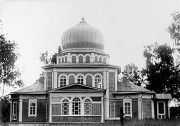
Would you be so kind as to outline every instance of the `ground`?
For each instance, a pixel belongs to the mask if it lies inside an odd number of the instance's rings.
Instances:
[[[124,126],[180,126],[180,118],[178,119],[170,119],[156,120],[152,119],[137,121],[129,121],[124,123]],[[100,123],[79,123],[73,124],[75,123],[69,124],[71,123],[65,124],[50,124],[53,126],[121,126],[120,121],[106,121],[106,122],[102,124]],[[33,124],[35,125],[31,125],[34,126],[49,126],[49,124]],[[8,126],[8,123],[4,124],[0,124],[0,126]],[[9,125],[11,126],[13,125],[12,124]],[[15,126],[17,125],[14,125],[12,126]]]

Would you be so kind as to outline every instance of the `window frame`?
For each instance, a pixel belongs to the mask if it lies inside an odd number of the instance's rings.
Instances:
[[[74,116],[78,115],[82,115],[82,111],[81,113],[82,110],[81,109],[82,103],[81,105],[82,102],[80,98],[78,97],[76,97],[72,99],[72,114],[73,116],[76,115]],[[76,109],[75,103],[78,103],[78,108],[77,109],[79,110],[75,110],[75,107]],[[75,99],[79,99],[79,101],[74,101]],[[78,111],[78,114],[75,114],[75,111]]]
[[[162,119],[166,118],[166,112],[165,101],[158,101],[157,104],[157,117],[158,119]],[[159,113],[159,103],[163,103],[163,107],[164,113]],[[161,117],[165,116],[164,117],[164,118]],[[160,117],[159,118],[159,116],[160,116]]]
[[[86,55],[85,58],[85,63],[90,63],[91,62],[90,58],[91,59],[90,55]]]
[[[62,73],[59,77],[59,80],[58,87],[63,87],[67,85],[67,79],[68,81],[67,77],[68,79],[67,75],[63,74]],[[62,79],[64,83],[65,82],[63,86],[61,86],[61,83]],[[61,78],[64,77],[66,78]],[[65,81],[64,82],[64,80],[65,80]]]
[[[72,63],[77,63],[77,56],[76,55],[72,55],[71,60]]]
[[[132,117],[132,99],[123,99],[123,110],[124,116],[128,116]],[[126,108],[128,108],[124,105],[127,103],[129,103],[130,104],[129,109],[130,113],[126,114],[125,111]]]
[[[67,98],[63,98],[65,99],[62,99],[61,104],[61,115],[64,116],[70,115],[70,112],[69,114],[70,111],[69,112],[70,105],[70,103],[68,99]],[[64,112],[64,108],[63,104],[66,104],[64,103],[68,104],[67,107],[67,114],[63,114]],[[64,100],[67,100],[67,102],[64,102]]]
[[[28,113],[28,117],[33,117],[31,116],[37,117],[37,99],[29,99]],[[34,109],[35,113],[31,114],[31,108],[32,110],[31,103],[35,103],[35,106],[32,107],[36,107]]]
[[[51,75],[47,75],[47,90],[53,89],[52,88],[52,76]]]
[[[13,107],[13,110],[12,110],[12,120],[17,120],[17,102],[13,102],[12,104],[13,104],[12,107]],[[13,105],[16,104],[16,106]],[[16,109],[14,109],[16,107]],[[15,110],[16,110],[16,111]],[[15,113],[14,112],[15,112]]]
[[[86,98],[86,99],[85,98],[83,103],[85,103],[83,104],[84,108],[84,115],[88,116],[92,115],[92,100],[90,98]],[[86,104],[91,104],[88,106],[89,108],[88,112],[89,110],[89,114],[86,114],[87,110],[85,109],[88,108],[84,106],[86,106]],[[86,100],[90,100],[87,102],[86,101]]]
[[[78,55],[78,63],[84,63],[83,58],[84,60],[84,56],[82,55]]]
[[[96,74],[94,75],[94,87],[102,89],[102,81],[104,81],[102,80],[102,75],[101,74]],[[100,81],[96,84],[97,80],[101,80],[101,81]],[[100,78],[96,78],[96,76],[99,76]],[[96,86],[97,85],[97,86]],[[100,86],[100,87],[99,87]]]
[[[84,75],[80,74],[77,75],[77,82],[78,84],[82,84],[82,85],[85,84],[85,78]],[[82,77],[82,78],[79,78],[79,77]],[[80,81],[78,82],[78,81]],[[80,82],[80,83],[79,82]]]

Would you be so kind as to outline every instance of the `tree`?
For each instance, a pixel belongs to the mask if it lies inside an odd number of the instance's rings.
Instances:
[[[40,61],[45,64],[56,64],[57,62],[57,57],[58,53],[60,55],[62,52],[61,46],[58,46],[58,50],[57,53],[52,54],[54,55],[49,56],[48,51],[44,52],[46,53],[41,53],[40,57]]]
[[[180,88],[179,65],[177,66],[175,65],[173,55],[174,49],[173,49],[169,46],[166,44],[162,45],[158,45],[156,42],[154,45],[151,45],[145,46],[145,49],[143,53],[146,60],[146,67],[143,71],[146,76],[147,76],[147,80],[149,84],[147,86],[148,89],[153,90],[158,93],[171,93],[171,95],[175,98],[179,98],[180,94],[179,90]]]
[[[170,26],[168,26],[168,32],[169,32],[172,39],[173,41],[174,39],[174,44],[178,46],[179,44],[180,46],[179,40],[180,42],[180,13],[179,12],[175,12],[172,14],[172,18],[173,18],[171,25],[170,23]]]
[[[139,70],[137,66],[133,63],[126,65],[125,68],[124,73],[128,74],[128,75],[130,78],[131,82],[132,82],[137,85],[139,86],[143,86],[141,85],[145,83],[144,80],[143,76],[141,72],[141,70]]]
[[[19,78],[21,74],[19,71],[19,69],[15,66],[15,62],[17,61],[18,54],[14,51],[16,51],[16,48],[17,44],[13,41],[7,40],[5,37],[5,35],[0,34],[0,84],[4,85],[3,86],[2,91],[2,97],[4,94],[4,87],[5,85],[9,86],[13,86],[17,85],[19,86],[23,86],[23,83],[21,79],[19,79]]]
[[[48,51],[44,52],[46,53],[41,53],[40,57],[40,61],[45,64],[56,64],[57,60],[57,53],[55,53],[51,56],[48,55]]]

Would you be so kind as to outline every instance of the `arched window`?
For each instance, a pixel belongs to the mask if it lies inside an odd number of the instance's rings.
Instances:
[[[81,113],[81,103],[80,99],[76,97],[76,98],[73,99],[72,106],[72,114],[75,115],[80,115]]]
[[[106,63],[106,58],[104,56],[103,60],[103,63]]]
[[[102,84],[102,79],[100,75],[96,75],[95,78],[95,87],[100,88],[101,88]]]
[[[86,63],[90,63],[90,56],[88,54],[86,57]]]
[[[95,56],[95,62],[98,62],[98,58],[99,57]]]
[[[69,84],[71,84],[75,83],[75,76],[73,75],[69,75]]]
[[[91,108],[92,104],[90,99],[86,99],[84,102],[84,115],[91,115]]]
[[[59,63],[61,63],[61,58],[59,58]]]
[[[80,84],[84,84],[84,77],[81,75],[80,74],[77,78],[77,83]]]
[[[66,85],[66,79],[67,79],[65,75],[62,75],[59,80],[59,87],[67,86]]]
[[[92,87],[92,76],[90,75],[86,75],[86,85],[87,85]]]
[[[66,99],[65,98],[62,102],[62,115],[69,115],[69,101]]]
[[[65,61],[67,64],[67,56],[65,56]]]
[[[64,57],[62,57],[62,63],[64,63]]]
[[[99,62],[102,62],[102,57],[99,57]]]
[[[83,63],[83,56],[79,56],[79,63]]]
[[[72,56],[72,63],[76,63],[76,56]]]

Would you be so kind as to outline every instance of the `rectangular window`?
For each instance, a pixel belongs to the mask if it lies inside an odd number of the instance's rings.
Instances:
[[[15,120],[17,120],[17,102],[13,102],[13,115],[12,119]]]
[[[157,108],[158,112],[157,115],[158,113],[158,118],[161,119],[165,118],[165,102],[159,101],[161,102],[156,102],[158,103]]]
[[[131,114],[130,109],[130,103],[125,103],[125,113],[123,114],[128,115],[130,115]]]
[[[47,75],[47,89],[50,90],[51,88],[51,79],[52,79],[50,75]]]
[[[131,116],[132,118],[132,100],[130,99],[123,99],[123,110],[124,116]]]
[[[31,116],[35,116],[36,118],[37,114],[37,99],[29,99],[29,114],[27,115]]]

